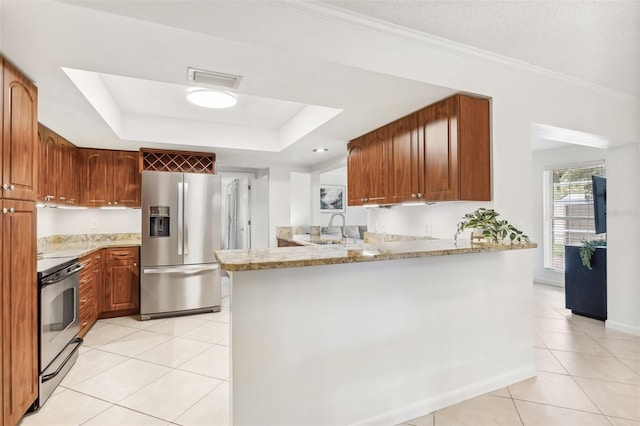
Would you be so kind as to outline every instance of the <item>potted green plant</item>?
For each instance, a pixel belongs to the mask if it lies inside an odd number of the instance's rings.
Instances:
[[[579,251],[580,259],[581,257],[582,264],[590,270],[592,270],[591,260],[594,253],[595,253],[596,247],[601,247],[606,246],[606,240],[598,239],[600,240],[596,240],[584,241],[582,246]]]
[[[480,208],[473,212],[465,214],[461,221],[457,225],[457,231],[453,238],[457,241],[458,235],[466,229],[474,229],[476,235],[494,244],[519,244],[531,242],[529,237],[505,220],[498,219],[499,213],[492,209]]]

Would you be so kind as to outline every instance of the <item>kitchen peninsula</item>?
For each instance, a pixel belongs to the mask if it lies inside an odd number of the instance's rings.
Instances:
[[[531,259],[527,250],[537,245],[496,246],[472,245],[469,241],[423,240],[378,243],[293,247],[266,249],[217,251],[217,259],[230,276],[231,310],[231,411],[233,424],[394,424],[534,376],[531,282],[514,258]]]

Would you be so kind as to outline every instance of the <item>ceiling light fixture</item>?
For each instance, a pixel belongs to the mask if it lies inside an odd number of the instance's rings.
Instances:
[[[325,152],[329,150],[326,148],[317,148],[313,149],[313,153],[314,152],[320,153]]]
[[[197,90],[189,93],[187,96],[189,102],[202,107],[219,109],[232,107],[232,106],[236,105],[237,101],[236,97],[232,94],[227,92],[221,92],[209,90]]]

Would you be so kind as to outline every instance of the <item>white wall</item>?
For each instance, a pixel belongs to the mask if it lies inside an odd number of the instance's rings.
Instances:
[[[69,209],[47,208],[38,207],[37,212],[37,234],[38,238],[54,235],[81,234],[141,233],[141,209],[135,209],[111,210],[95,209]],[[97,228],[91,228],[92,221],[96,222]]]
[[[564,274],[550,270],[544,268],[543,255],[543,171],[558,166],[577,164],[606,159],[607,152],[602,149],[567,144],[565,147],[541,151],[532,152],[532,186],[531,193],[533,204],[532,213],[533,221],[531,229],[528,231],[532,241],[537,242],[539,246],[534,250],[533,269],[533,280],[559,286],[564,286]],[[609,165],[605,164],[607,175],[609,171]]]
[[[277,227],[290,226],[291,222],[291,170],[285,168],[273,167],[269,169],[268,183],[269,205],[269,247],[277,247],[275,229]]]
[[[633,145],[608,150],[606,159],[607,191],[607,300],[608,319],[605,325],[612,328],[640,335],[640,271],[639,267],[640,251],[639,201],[638,186],[639,179],[638,166],[640,159],[638,145]]]
[[[264,248],[269,247],[270,230],[269,232],[270,214],[270,198],[269,177],[269,171],[266,169],[261,169],[256,173],[256,177],[253,183],[252,190],[252,225],[251,248]]]
[[[290,189],[290,213],[291,219],[290,226],[307,226],[311,224],[312,210],[312,206],[311,175],[307,173],[291,172],[290,181],[291,188]]]

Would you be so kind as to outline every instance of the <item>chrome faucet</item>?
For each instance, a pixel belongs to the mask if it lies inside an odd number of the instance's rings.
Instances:
[[[346,236],[344,226],[345,228],[346,222],[345,215],[340,213],[334,213],[330,218],[328,225],[329,227],[333,226],[333,220],[335,216],[339,216],[343,218],[343,223],[341,228],[341,232],[342,242],[346,241]]]
[[[334,213],[330,218],[328,225],[329,227],[333,226],[332,223],[335,216],[339,216],[342,217],[343,221],[342,227],[343,225],[343,228],[346,224],[346,222],[345,215],[341,213]]]

